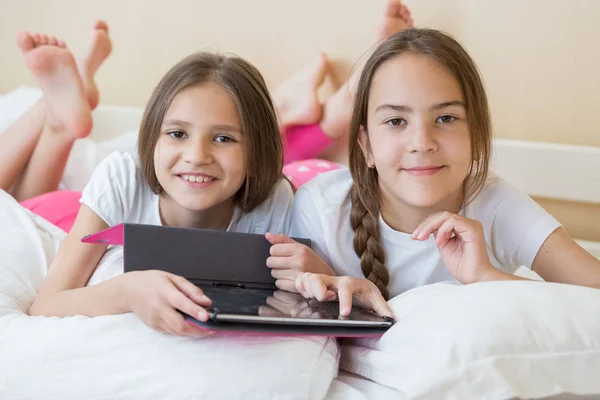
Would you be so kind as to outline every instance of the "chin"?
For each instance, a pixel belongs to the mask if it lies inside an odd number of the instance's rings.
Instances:
[[[439,194],[435,193],[423,193],[413,192],[413,195],[407,198],[406,195],[402,196],[404,198],[404,202],[412,206],[418,208],[431,208],[435,207],[443,201],[444,197]]]
[[[175,199],[175,201],[179,206],[189,211],[196,212],[204,211],[209,209],[215,206],[215,201],[199,201],[198,198],[193,199],[185,198]]]

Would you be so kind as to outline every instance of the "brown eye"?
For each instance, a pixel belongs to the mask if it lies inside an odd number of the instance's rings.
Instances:
[[[406,122],[404,119],[400,118],[390,118],[386,123],[391,126],[400,126],[406,123]]]
[[[218,135],[215,139],[215,141],[222,143],[228,143],[236,141],[232,138],[228,136],[222,135]]]
[[[445,124],[454,122],[456,119],[455,117],[448,115],[442,115],[436,119],[436,123],[441,123]]]
[[[176,139],[181,139],[185,138],[186,134],[185,132],[181,131],[171,131],[167,133],[169,134],[168,135]]]

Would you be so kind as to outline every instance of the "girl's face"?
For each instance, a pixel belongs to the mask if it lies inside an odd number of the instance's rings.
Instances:
[[[244,137],[236,105],[227,91],[221,85],[211,82],[189,87],[176,95],[165,115],[154,153],[155,173],[164,193],[180,206],[189,211],[204,211],[223,204],[233,207],[233,196],[241,188],[246,176],[246,162]]]
[[[369,98],[367,128],[359,134],[359,142],[367,160],[367,164],[374,165],[378,172],[380,191],[384,205],[395,207],[402,205],[414,208],[438,208],[461,199],[463,183],[467,176],[471,160],[471,145],[464,99],[458,82],[450,72],[435,60],[423,55],[405,54],[389,60],[382,64],[373,77]]]

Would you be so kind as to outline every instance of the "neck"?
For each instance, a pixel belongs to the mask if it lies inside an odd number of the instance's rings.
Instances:
[[[397,231],[411,234],[428,216],[440,211],[448,211],[455,214],[459,212],[462,206],[464,199],[464,195],[462,187],[461,188],[438,203],[428,207],[420,207],[409,204],[386,192],[380,188],[381,198],[381,215],[385,222],[393,229]]]
[[[159,196],[159,212],[163,225],[175,227],[203,229],[218,230],[226,230],[229,225],[234,213],[235,203],[233,199],[230,201],[221,203],[205,210],[197,211],[189,210],[184,208],[178,204],[169,196],[163,191]]]

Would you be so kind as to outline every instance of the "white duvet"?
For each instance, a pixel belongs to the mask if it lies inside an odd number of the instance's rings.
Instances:
[[[324,398],[337,372],[338,346],[334,340],[322,337],[276,337],[214,336],[190,339],[158,333],[146,327],[132,314],[94,318],[79,317],[62,318],[29,317],[23,313],[29,307],[63,235],[58,229],[23,209],[6,193],[0,191],[0,399],[122,399],[253,398],[317,399]]]

